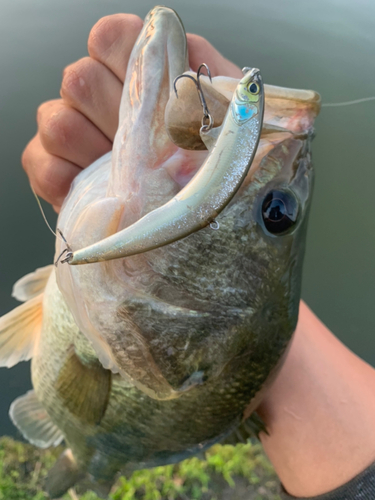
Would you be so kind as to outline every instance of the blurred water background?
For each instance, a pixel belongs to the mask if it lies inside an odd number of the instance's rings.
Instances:
[[[100,17],[119,12],[130,12],[144,17],[156,0],[0,0],[0,314],[4,314],[18,304],[10,295],[13,282],[25,274],[51,262],[54,249],[54,239],[45,226],[20,163],[21,152],[36,131],[35,110],[42,101],[59,97],[62,70],[68,64],[87,55],[86,43],[90,29]],[[318,315],[345,344],[370,363],[375,366],[375,267],[374,263],[375,223],[374,199],[375,195],[375,101],[352,106],[324,108],[316,123],[317,135],[313,145],[313,157],[316,170],[316,183],[309,229],[303,281],[303,297]],[[297,0],[188,0],[169,0],[168,5],[178,11],[187,31],[203,35],[227,57],[241,66],[255,66],[260,68],[266,83],[299,88],[311,88],[320,92],[326,104],[375,95],[375,2],[371,0],[316,0],[312,2]],[[29,363],[22,363],[12,369],[0,369],[0,434],[16,434],[7,414],[11,400],[30,389]],[[54,223],[56,214],[47,207],[48,219]]]

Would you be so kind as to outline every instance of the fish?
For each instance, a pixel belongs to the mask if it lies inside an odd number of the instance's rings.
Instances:
[[[23,303],[0,319],[0,365],[9,367],[30,358],[33,390],[13,401],[9,416],[27,440],[39,447],[55,446],[65,441],[67,448],[47,475],[46,490],[53,499],[61,496],[76,483],[106,498],[118,474],[181,461],[227,439],[250,422],[251,416],[281,367],[297,323],[303,260],[314,176],[311,158],[312,125],[319,111],[319,95],[313,92],[264,85],[265,107],[259,143],[247,173],[223,210],[214,217],[220,228],[195,226],[192,232],[169,243],[134,255],[81,265],[61,264],[38,269],[16,282],[12,295]],[[215,122],[208,151],[199,133],[202,111],[195,87],[186,79],[180,80],[177,99],[172,86],[176,77],[189,72],[186,37],[182,21],[171,8],[157,6],[149,12],[129,60],[120,109],[119,127],[112,152],[100,158],[76,177],[60,213],[57,224],[73,253],[121,232],[167,204],[192,181],[209,159],[220,139],[220,121],[225,125],[239,81],[222,77],[212,78],[212,84],[202,78],[202,88]],[[64,240],[57,237],[55,259],[67,248]],[[242,121],[241,112],[235,118]]]

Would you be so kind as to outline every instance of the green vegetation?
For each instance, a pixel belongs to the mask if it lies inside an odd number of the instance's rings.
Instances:
[[[225,445],[214,445],[205,455],[205,461],[195,457],[184,461],[179,464],[138,471],[126,478],[121,477],[114,487],[109,497],[109,500],[279,500],[277,477],[263,452],[260,444],[247,443],[235,446]],[[47,496],[43,491],[43,483],[47,472],[63,449],[39,450],[30,445],[18,442],[8,438],[0,438],[0,500],[47,500]],[[97,496],[90,491],[81,495],[72,490],[64,496],[64,500],[98,500]]]

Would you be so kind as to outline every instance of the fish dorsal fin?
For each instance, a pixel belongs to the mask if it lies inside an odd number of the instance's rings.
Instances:
[[[42,315],[43,293],[39,295],[19,306],[14,309],[0,318],[0,367],[11,367],[22,361],[26,361],[32,358],[39,341],[42,324]]]
[[[30,391],[18,398],[11,404],[9,412],[10,417],[14,424],[19,430],[25,439],[34,445],[40,448],[47,448],[53,446],[58,446],[64,438],[63,434],[51,420],[47,412],[38,400],[34,391]]]
[[[15,283],[13,287],[12,296],[19,301],[24,302],[33,298],[42,293],[43,293],[50,275],[54,267],[53,265],[49,265],[44,267],[36,269],[35,271],[26,275],[20,279]]]

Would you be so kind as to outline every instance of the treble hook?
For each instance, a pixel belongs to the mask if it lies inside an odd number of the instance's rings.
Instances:
[[[208,117],[210,116],[210,114],[204,96],[199,79],[201,75],[201,69],[204,67],[206,69],[208,77],[212,85],[212,79],[210,70],[207,64],[206,63],[202,63],[199,67],[197,71],[197,80],[200,91],[201,104],[203,108],[204,115]]]
[[[64,236],[62,232],[58,227],[57,230],[57,231],[65,243],[67,247],[62,251],[58,257],[55,262],[55,264],[56,268],[58,264],[63,255],[66,254],[66,257],[60,262],[63,263],[68,262],[72,259],[73,255],[72,249],[71,248]]]
[[[202,68],[205,68],[211,83],[212,83],[212,79],[210,70],[207,64],[203,63],[199,66],[197,72],[197,76],[196,80],[192,75],[183,74],[176,77],[174,81],[174,89],[177,99],[178,97],[176,83],[179,79],[183,77],[189,78],[194,82],[198,92],[199,97],[203,112],[201,132],[207,132],[211,130],[213,126],[214,122],[213,118],[209,111],[203,92],[199,78],[200,78]],[[204,122],[208,119],[208,124]]]

